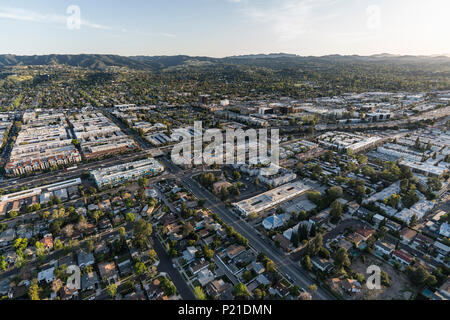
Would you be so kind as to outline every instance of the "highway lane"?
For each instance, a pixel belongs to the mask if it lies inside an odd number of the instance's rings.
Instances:
[[[246,222],[234,215],[226,206],[207,191],[200,186],[191,177],[185,177],[182,180],[184,186],[199,198],[205,199],[209,209],[210,209],[221,217],[225,222],[231,226],[238,232],[249,240],[250,244],[258,251],[266,253],[270,259],[274,261],[281,272],[291,278],[293,282],[301,287],[306,288],[315,283],[298,264],[293,261],[287,256],[283,254],[276,248],[272,246],[257,236],[255,229]],[[318,286],[318,290],[313,294],[313,299],[330,300],[334,300],[335,298],[323,289]]]
[[[130,154],[119,156],[85,164],[78,164],[76,169],[67,172],[63,170],[52,172],[39,174],[32,176],[20,178],[14,178],[5,180],[0,182],[0,189],[9,190],[7,189],[18,188],[30,185],[37,186],[47,181],[49,184],[71,179],[81,176],[83,173],[103,167],[113,166],[134,161],[142,157],[149,156],[158,156],[168,148],[157,148],[137,152]]]

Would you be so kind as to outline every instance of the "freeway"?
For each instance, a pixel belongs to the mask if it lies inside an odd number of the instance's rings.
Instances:
[[[39,174],[27,177],[8,179],[0,182],[0,189],[8,190],[14,188],[37,186],[47,183],[56,183],[60,181],[67,180],[79,177],[84,173],[103,167],[107,167],[135,161],[142,157],[149,156],[159,156],[167,149],[161,148],[156,149],[151,149],[132,153],[98,161],[85,164],[78,164],[77,168],[67,172],[63,170],[52,172]]]
[[[217,214],[223,221],[233,227],[235,230],[248,239],[253,248],[260,252],[265,252],[270,259],[274,261],[280,271],[300,287],[306,288],[315,283],[305,271],[301,268],[299,264],[293,261],[287,256],[280,252],[277,248],[258,237],[255,229],[246,222],[238,217],[233,213],[220,201],[214,196],[200,186],[191,177],[187,176],[181,179],[184,186],[196,196],[206,200],[207,207]],[[334,300],[335,298],[321,287],[318,287],[318,290],[312,294],[313,299],[322,300]]]

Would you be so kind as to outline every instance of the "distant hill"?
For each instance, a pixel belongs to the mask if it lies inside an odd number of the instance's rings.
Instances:
[[[85,54],[75,55],[59,55],[54,54],[50,55],[19,56],[13,55],[0,55],[0,66],[11,66],[28,65],[32,66],[39,65],[63,65],[93,69],[104,69],[113,66],[134,68],[138,69],[147,67],[146,66],[133,59],[116,55]]]
[[[223,58],[199,57],[193,57],[184,55],[172,56],[135,56],[129,57],[114,55],[91,54],[69,55],[58,55],[54,54],[48,55],[23,56],[13,55],[0,55],[0,68],[10,66],[63,65],[99,70],[114,66],[142,70],[150,70],[157,71],[183,68],[187,68],[234,65],[241,66],[260,67],[274,69],[298,68],[305,65],[323,67],[338,64],[381,64],[405,66],[414,66],[420,69],[421,66],[430,67],[439,71],[439,67],[443,65],[443,70],[450,70],[450,58],[444,55],[434,56],[402,56],[387,54],[379,54],[370,56],[346,55],[330,55],[319,57],[308,57],[282,53],[262,54],[235,56]]]

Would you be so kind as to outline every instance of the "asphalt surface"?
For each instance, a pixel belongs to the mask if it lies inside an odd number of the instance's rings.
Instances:
[[[240,234],[248,239],[253,248],[260,252],[265,252],[270,259],[274,261],[280,271],[301,288],[307,288],[312,284],[316,284],[306,273],[299,264],[293,261],[286,255],[280,252],[279,249],[259,237],[255,229],[249,224],[236,215],[213,195],[198,185],[196,181],[189,177],[182,178],[183,185],[195,195],[206,200],[207,207],[218,215],[225,222],[236,230]],[[318,290],[312,294],[314,300],[333,300],[336,298],[318,286]]]
[[[157,237],[153,236],[154,243],[153,247],[157,254],[160,261],[160,263],[158,267],[158,271],[167,273],[178,290],[179,295],[185,300],[196,300],[195,296],[186,282],[182,276],[177,269],[173,267],[173,263],[170,257],[165,250]]]

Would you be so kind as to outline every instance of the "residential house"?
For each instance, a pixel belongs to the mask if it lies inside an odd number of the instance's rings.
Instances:
[[[341,281],[340,280],[340,285],[343,290],[349,294],[362,292],[360,291],[362,290],[362,286],[357,280],[353,279],[345,279]]]
[[[197,275],[197,279],[200,283],[202,287],[203,287],[215,279],[215,276],[213,272],[212,272],[208,269],[204,269],[200,271],[199,271]]]
[[[325,259],[321,259],[317,257],[315,257],[311,259],[311,262],[314,268],[322,272],[329,272],[333,269],[333,265],[332,264],[329,260]]]
[[[435,241],[433,245],[433,246],[438,253],[444,256],[446,256],[448,255],[450,251],[450,247],[438,241]]]
[[[117,283],[119,281],[119,277],[114,262],[105,262],[100,264],[99,263],[98,267],[101,279],[105,281],[109,284],[113,283]]]
[[[78,265],[81,268],[85,268],[85,267],[93,265],[95,263],[95,259],[93,254],[88,252],[83,251],[85,250],[80,250],[77,257]]]
[[[196,252],[198,252],[198,249],[192,246],[188,247],[183,252],[183,259],[186,260],[186,263],[189,263],[195,260],[196,256]]]
[[[392,258],[404,266],[410,266],[413,261],[414,260],[412,256],[403,250],[395,250],[392,255]]]
[[[190,264],[189,269],[194,275],[196,275],[201,271],[206,269],[209,267],[209,263],[203,259],[199,260],[194,262]]]
[[[243,252],[245,251],[245,247],[241,246],[242,245],[232,244],[234,245],[230,245],[226,250],[228,258],[233,259]]]
[[[277,243],[285,252],[289,252],[290,250],[291,242],[287,239],[281,234],[277,234],[274,238],[275,243]]]
[[[48,251],[52,250],[54,245],[53,241],[53,237],[52,234],[48,234],[44,236],[44,237],[41,241],[41,242],[44,246],[44,249]]]
[[[417,235],[418,234],[417,231],[411,229],[406,227],[402,230],[401,230],[400,234],[402,241],[402,242],[406,243],[410,243]]]
[[[374,246],[375,250],[384,255],[391,255],[391,253],[395,250],[395,246],[389,243],[384,242],[380,241],[376,241],[376,242]]]
[[[233,286],[229,283],[221,279],[217,280],[215,280],[207,284],[205,288],[205,293],[215,299],[226,300],[232,300],[232,294]]]
[[[97,290],[99,287],[99,280],[96,272],[94,271],[91,272],[83,274],[81,281],[81,289],[84,291]]]
[[[50,268],[46,269],[39,272],[38,275],[37,280],[38,278],[38,282],[44,282],[44,281],[48,284],[52,283],[55,278],[54,275],[55,266]]]
[[[433,239],[422,234],[416,234],[418,235],[414,238],[413,243],[415,246],[423,250],[428,251],[433,244]]]

